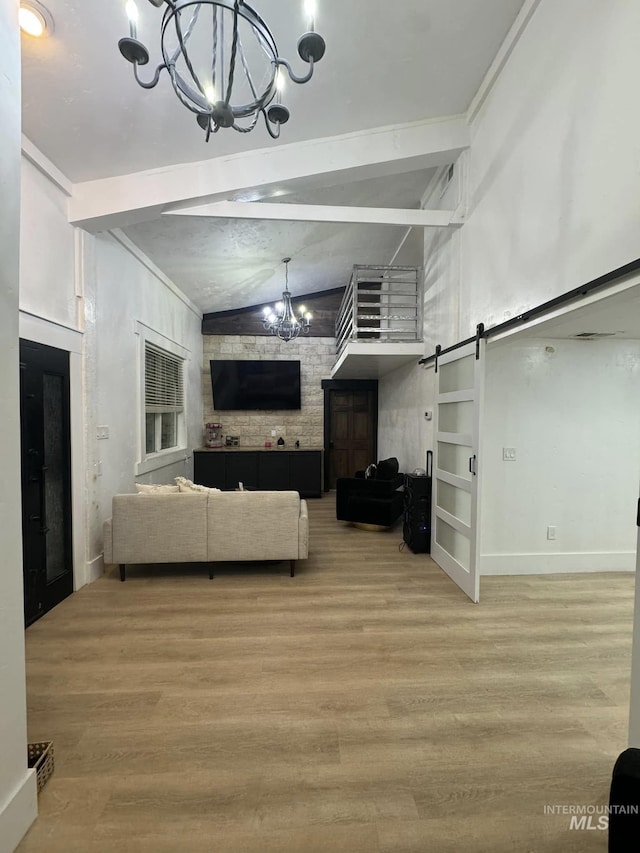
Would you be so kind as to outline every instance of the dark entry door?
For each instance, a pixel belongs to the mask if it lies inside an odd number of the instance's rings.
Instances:
[[[69,356],[67,352],[29,341],[20,341],[21,447],[23,560],[24,577],[25,621],[28,625],[43,615],[71,593],[73,588],[71,533],[70,407],[69,402]]]
[[[329,461],[329,488],[335,488],[336,479],[340,477],[353,477],[357,470],[364,470],[371,462],[375,462],[376,442],[376,420],[374,407],[375,395],[373,390],[346,390],[330,390],[329,408],[330,426]]]

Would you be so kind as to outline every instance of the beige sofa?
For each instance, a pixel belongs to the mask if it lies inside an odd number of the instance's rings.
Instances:
[[[219,491],[166,494],[123,494],[112,497],[112,518],[104,523],[104,564],[119,564],[121,581],[125,580],[125,564],[173,563],[196,562],[209,564],[209,577],[213,577],[212,561],[272,561],[289,560],[291,577],[295,570],[295,560],[308,558],[308,514],[306,501],[293,491],[218,492]]]

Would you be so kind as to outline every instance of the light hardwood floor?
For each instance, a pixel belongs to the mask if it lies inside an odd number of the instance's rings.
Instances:
[[[334,497],[310,501],[311,556],[290,579],[288,563],[243,568],[220,565],[212,582],[203,568],[133,567],[122,585],[115,570],[70,598],[26,631],[29,739],[54,741],[56,770],[39,797],[40,817],[20,846],[21,853],[108,853],[112,851],[208,853],[469,853],[606,851],[606,832],[569,830],[569,816],[543,814],[545,804],[606,804],[614,759],[626,746],[634,577],[625,574],[488,578],[481,581],[481,605],[472,605],[427,556],[399,550],[401,525],[385,533],[366,532],[335,521]]]

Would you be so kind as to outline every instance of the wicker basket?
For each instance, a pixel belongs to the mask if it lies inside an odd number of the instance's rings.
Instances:
[[[39,793],[54,771],[54,755],[53,742],[28,743],[28,767],[36,770],[37,782],[37,789]]]

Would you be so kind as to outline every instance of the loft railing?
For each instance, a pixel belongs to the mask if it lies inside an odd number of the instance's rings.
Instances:
[[[338,357],[349,342],[422,342],[423,324],[423,293],[421,268],[396,266],[376,266],[354,265],[353,272],[339,308],[336,321],[336,349]]]

